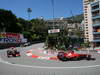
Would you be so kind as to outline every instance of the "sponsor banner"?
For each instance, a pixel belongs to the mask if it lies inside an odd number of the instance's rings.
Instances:
[[[0,43],[23,43],[27,42],[27,39],[22,36],[24,35],[17,33],[0,33]]]
[[[59,33],[60,31],[60,29],[52,29],[47,31],[49,32],[47,33]]]
[[[10,38],[0,38],[0,43],[23,43],[27,42],[27,39],[22,39]]]
[[[0,43],[20,43],[22,41],[20,39],[12,38],[0,38]]]
[[[21,41],[22,43],[26,43],[27,41],[27,39],[26,38],[22,38]]]
[[[0,33],[0,38],[20,38],[20,34],[16,33]]]

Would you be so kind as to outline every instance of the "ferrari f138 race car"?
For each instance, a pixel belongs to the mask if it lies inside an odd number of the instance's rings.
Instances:
[[[20,52],[16,50],[18,49],[14,48],[9,48],[11,49],[7,50],[7,56],[8,58],[12,57],[16,57],[20,56]]]
[[[71,51],[64,52],[62,51],[58,52],[57,57],[58,59],[62,61],[75,60],[80,60],[84,59],[89,60],[95,60],[95,58],[91,58],[93,57],[89,54],[83,54],[77,53],[73,51],[69,50]]]

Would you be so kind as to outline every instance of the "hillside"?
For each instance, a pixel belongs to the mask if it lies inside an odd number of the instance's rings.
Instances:
[[[79,14],[81,15],[71,16],[73,17],[63,18],[69,22],[67,23],[74,23],[72,22],[77,23],[81,23],[84,18],[83,14]]]

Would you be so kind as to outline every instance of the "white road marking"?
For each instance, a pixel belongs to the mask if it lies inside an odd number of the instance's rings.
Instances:
[[[72,67],[53,67],[41,66],[35,66],[25,65],[19,64],[15,64],[5,61],[0,58],[0,62],[6,64],[14,66],[20,67],[33,68],[38,68],[42,69],[40,68],[45,69],[71,69],[84,68],[89,68],[100,67],[100,65],[94,65],[88,66],[84,66]]]
[[[28,65],[16,64],[11,63],[7,61],[4,61],[1,57],[0,59],[0,63],[8,64],[9,65],[18,67],[22,67],[31,68],[35,68],[48,69],[74,69],[81,68],[79,69],[84,68],[89,68],[100,67],[100,65],[94,65],[88,66],[84,66],[72,67],[54,67],[42,66],[32,66]],[[23,52],[27,51],[25,50],[23,51],[21,52]]]
[[[26,53],[27,56],[32,56],[32,53]]]

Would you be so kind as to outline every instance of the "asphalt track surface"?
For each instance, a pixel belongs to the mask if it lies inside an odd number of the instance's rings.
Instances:
[[[25,55],[26,51],[31,49],[33,48],[37,49],[35,48],[42,48],[43,44],[44,43],[39,43],[41,44],[37,44],[27,47],[21,47],[17,49],[20,50],[21,54],[21,57],[13,58],[7,58],[6,55],[6,50],[0,50],[0,75],[100,75],[100,54],[93,52],[91,53],[93,57],[97,58],[96,59],[95,61],[91,60],[91,61],[84,60],[78,61],[70,61],[64,62],[52,60],[38,59],[32,58]]]

